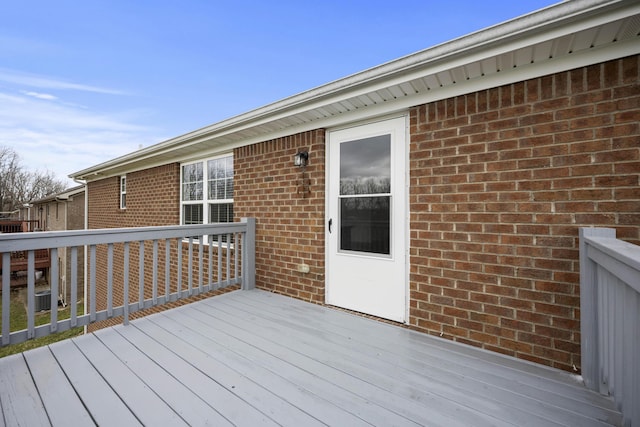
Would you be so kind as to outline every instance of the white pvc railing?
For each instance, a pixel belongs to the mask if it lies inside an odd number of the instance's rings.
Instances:
[[[603,394],[612,396],[618,408],[622,412],[625,425],[640,426],[640,246],[616,239],[615,229],[607,228],[580,228],[581,355],[582,361],[582,375],[587,386]]]
[[[255,218],[243,218],[241,222],[199,225],[106,229],[29,233],[0,234],[0,256],[2,260],[2,325],[1,346],[17,343],[122,315],[124,324],[128,323],[130,313],[183,298],[239,284],[243,290],[255,287]],[[35,250],[50,249],[51,260],[57,260],[60,248],[68,248],[68,256],[71,267],[70,318],[58,320],[58,301],[59,281],[58,262],[52,262],[49,281],[51,298],[50,323],[35,327]],[[24,251],[27,255],[27,328],[19,331],[10,331],[11,252]],[[88,292],[84,315],[77,315],[78,305],[78,254],[82,251],[86,254],[85,264]],[[130,276],[137,273],[137,298],[130,296]],[[98,280],[107,293],[100,295],[100,306],[107,306],[99,312],[97,297]],[[114,292],[121,295],[122,305],[114,307]],[[131,251],[138,259],[138,266],[130,265]],[[159,282],[159,271],[164,268],[164,287]],[[122,265],[114,266],[114,254],[117,252]],[[145,256],[145,247],[150,243],[151,253]],[[148,299],[149,291],[150,286],[152,297]],[[98,259],[99,254],[107,258]],[[103,271],[98,272],[98,264]]]

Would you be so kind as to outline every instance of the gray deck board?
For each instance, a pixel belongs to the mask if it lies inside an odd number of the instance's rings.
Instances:
[[[169,425],[174,426],[187,425],[155,392],[139,378],[107,347],[92,333],[79,338],[74,338],[75,343],[88,359],[99,371],[101,375],[141,422],[145,425]]]
[[[4,422],[9,426],[50,426],[49,420],[23,355],[21,354],[15,354],[1,359],[0,378],[0,405],[2,406]]]
[[[48,414],[51,424],[58,425],[66,425],[89,426],[94,424],[89,414],[85,409],[81,401],[73,389],[72,385],[66,380],[65,373],[59,365],[48,347],[41,347],[25,353],[24,355],[37,389]]]
[[[56,359],[72,384],[76,392],[98,425],[107,425],[132,426],[141,425],[139,421],[119,397],[109,386],[104,379],[89,361],[85,357],[76,345],[69,345],[67,341],[55,343],[49,346]]]
[[[297,405],[309,408],[315,415],[320,417],[332,424],[347,422],[351,425],[367,425],[378,422],[382,425],[387,425],[393,420],[399,425],[417,425],[409,420],[402,420],[384,408],[379,406],[371,405],[369,401],[361,398],[355,394],[346,392],[335,384],[333,380],[335,374],[331,373],[320,376],[307,366],[297,367],[291,360],[283,361],[277,352],[273,343],[258,336],[248,334],[230,324],[225,326],[225,330],[229,329],[225,337],[212,328],[206,332],[213,338],[225,342],[229,349],[245,356],[250,359],[251,364],[266,375],[264,379],[256,378],[270,384],[274,384],[282,396],[282,390],[289,388],[293,392],[286,395],[287,400]],[[177,321],[192,327],[214,319],[205,315],[199,316],[191,311],[184,316],[176,318]],[[301,397],[307,397],[309,401],[305,402]],[[222,321],[216,318],[216,323]]]
[[[376,366],[377,360],[392,365],[402,361],[394,372],[394,379],[404,377],[406,381],[413,383],[421,379],[424,383],[417,386],[427,390],[431,384],[457,387],[453,398],[459,400],[460,393],[480,396],[485,399],[496,401],[530,414],[526,419],[536,425],[542,425],[536,414],[541,413],[550,414],[553,420],[562,422],[567,407],[572,409],[565,423],[584,416],[584,425],[592,425],[592,418],[611,419],[615,421],[618,415],[612,408],[611,403],[607,401],[607,408],[598,407],[589,399],[595,395],[576,383],[576,378],[563,372],[536,365],[528,366],[526,372],[501,368],[500,362],[511,359],[494,353],[482,354],[482,359],[493,363],[480,365],[476,363],[478,349],[472,349],[474,354],[470,356],[441,349],[438,344],[455,345],[461,350],[468,350],[465,346],[431,337],[419,335],[418,338],[436,342],[426,348],[423,342],[413,345],[406,335],[415,337],[415,333],[391,326],[375,328],[375,335],[371,334],[370,319],[346,321],[352,315],[336,311],[316,311],[321,317],[312,315],[307,312],[303,318],[292,315],[292,311],[278,304],[279,297],[275,296],[259,304],[250,298],[229,302],[234,309],[251,312],[260,309],[261,317],[268,317],[280,325],[287,325],[286,331],[305,331],[311,335],[320,330],[330,332],[322,337],[323,344],[332,343],[337,352],[352,343],[357,343],[358,359],[368,358],[367,367]],[[296,339],[304,340],[304,335],[299,334]],[[601,401],[600,396],[595,396],[597,401]]]
[[[440,426],[494,425],[499,426],[584,426],[619,425],[622,419],[610,400],[586,389],[574,375],[328,308],[261,291],[236,291],[133,321],[127,326],[117,326],[0,360],[0,425],[222,425],[255,426],[259,425]]]
[[[305,351],[343,373],[349,373],[407,399],[417,399],[421,401],[439,401],[438,406],[448,408],[456,414],[456,418],[470,424],[480,418],[493,425],[508,425],[508,420],[519,420],[519,425],[559,425],[538,415],[541,411],[536,401],[528,399],[518,399],[517,395],[486,384],[482,385],[469,379],[454,381],[455,375],[434,375],[432,371],[424,371],[427,375],[406,370],[406,361],[399,362],[397,356],[383,361],[384,350],[378,350],[374,355],[367,355],[367,345],[360,343],[356,345],[348,340],[334,340],[337,336],[332,334],[318,341],[307,325],[287,324],[288,340],[281,336],[280,341],[291,342],[290,350],[294,346],[300,351]],[[256,333],[274,342],[278,336],[278,329],[284,320],[280,318],[276,321],[266,320],[266,315],[261,313],[262,322],[254,328]],[[229,304],[230,310],[218,306],[216,311],[222,311],[225,318],[233,318],[236,324],[252,328],[253,321],[245,319],[252,315],[246,311],[244,320],[236,316],[243,311],[243,302]],[[554,407],[546,407],[546,411],[563,425],[572,419]],[[584,417],[584,425],[588,425],[590,420]],[[580,414],[573,414],[573,419],[580,417]]]

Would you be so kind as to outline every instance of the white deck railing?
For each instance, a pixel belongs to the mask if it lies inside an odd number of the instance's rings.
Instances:
[[[603,228],[580,228],[580,275],[582,374],[587,386],[592,389],[612,396],[618,408],[623,414],[625,425],[640,426],[640,247],[617,239],[615,229]]]
[[[202,293],[238,284],[244,289],[252,289],[255,285],[255,218],[243,218],[241,222],[199,225],[106,229],[29,233],[0,234],[0,255],[2,259],[2,333],[0,342],[2,346],[20,342],[123,315],[124,324],[128,323],[130,313]],[[57,260],[60,248],[69,248],[67,257],[71,266],[70,318],[58,320],[59,271],[57,262],[52,262],[49,281],[51,297],[50,323],[35,327],[35,251],[42,249],[51,250],[51,259]],[[27,252],[27,328],[20,331],[10,331],[11,252],[22,251]],[[78,315],[78,283],[86,283],[78,278],[78,253],[85,252],[86,277],[88,292],[84,315]],[[130,277],[135,279],[137,273],[137,298],[130,294]],[[101,294],[99,304],[97,295],[98,281],[107,293]],[[145,242],[151,243],[151,252],[145,256]],[[122,264],[114,268],[114,253]],[[137,267],[130,262],[131,257],[138,259]],[[114,308],[114,301],[119,299],[123,304]],[[164,285],[159,284],[160,275],[164,275]],[[98,304],[107,308],[98,310]],[[233,243],[217,243],[216,240]]]

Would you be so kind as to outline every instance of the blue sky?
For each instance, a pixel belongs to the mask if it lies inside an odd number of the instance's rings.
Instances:
[[[552,0],[419,1],[409,0],[398,2],[371,0],[276,1],[154,0],[26,0],[0,2],[0,146],[14,147],[29,170],[51,170],[62,180],[69,174],[113,158],[162,141],[400,57],[556,3]]]

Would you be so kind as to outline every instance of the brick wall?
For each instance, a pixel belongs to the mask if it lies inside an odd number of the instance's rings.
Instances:
[[[568,370],[580,368],[578,228],[585,226],[614,227],[620,238],[640,244],[640,95],[639,56],[635,56],[419,106],[411,110],[411,188],[410,192],[411,222],[410,324],[417,329],[481,347]]]
[[[314,302],[324,302],[324,228],[325,134],[322,129],[239,148],[234,151],[235,188],[234,199],[234,212],[237,219],[241,217],[255,217],[257,221],[256,278],[258,287]],[[298,150],[309,150],[309,164],[303,176],[302,168],[293,166],[293,157]],[[310,268],[310,273],[301,273],[297,269],[300,264],[307,264]]]
[[[126,209],[120,209],[120,177],[113,177],[88,183],[89,201],[89,228],[103,228],[149,226],[175,225],[179,224],[180,176],[180,167],[178,163],[174,163],[127,174],[127,204]]]

